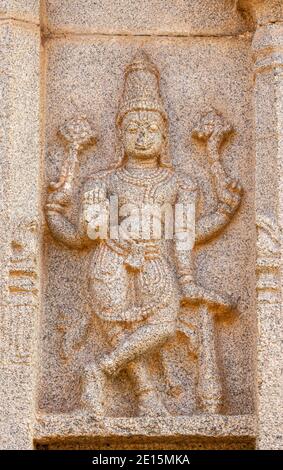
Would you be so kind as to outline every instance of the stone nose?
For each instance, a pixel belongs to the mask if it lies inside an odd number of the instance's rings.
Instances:
[[[145,132],[142,128],[139,133],[137,137],[136,143],[141,146],[144,145],[146,139],[145,136]]]

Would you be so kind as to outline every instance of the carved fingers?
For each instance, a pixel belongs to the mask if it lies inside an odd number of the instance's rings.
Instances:
[[[242,196],[243,190],[243,188],[240,182],[237,180],[230,179],[229,183],[228,183],[227,187],[230,192],[235,195]]]
[[[197,285],[193,282],[189,282],[182,286],[183,297],[182,300],[182,305],[186,305],[193,304],[195,305],[204,304],[220,313],[226,313],[236,308],[236,305],[233,299],[229,295],[225,294],[221,294],[217,292],[206,289],[199,285]]]
[[[102,182],[98,182],[93,189],[86,192],[83,197],[82,214],[82,221],[86,233],[90,239],[106,238],[107,234],[108,227],[109,207],[109,202],[107,198],[106,186]]]
[[[222,188],[218,188],[218,196],[220,203],[220,211],[228,213],[227,215],[231,214],[237,209],[240,204],[243,194],[243,190],[242,186],[239,181],[231,178],[226,178],[226,179]]]
[[[107,195],[106,186],[102,182],[98,182],[93,189],[88,191],[84,193],[83,202],[84,205],[90,205],[104,203],[107,199]]]

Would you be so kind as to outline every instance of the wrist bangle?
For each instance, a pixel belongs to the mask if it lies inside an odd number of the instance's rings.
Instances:
[[[54,203],[49,203],[48,205],[47,203],[45,207],[47,212],[54,212],[61,213],[65,210],[64,209],[61,205]]]

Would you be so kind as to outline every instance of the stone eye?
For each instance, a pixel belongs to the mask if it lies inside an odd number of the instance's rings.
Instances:
[[[127,131],[131,133],[137,133],[138,131],[138,126],[134,124],[130,124],[127,128]]]
[[[151,124],[148,128],[148,130],[149,132],[154,133],[158,131],[158,127],[157,124]]]

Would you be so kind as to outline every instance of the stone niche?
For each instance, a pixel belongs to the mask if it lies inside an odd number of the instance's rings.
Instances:
[[[228,416],[253,414],[254,408],[254,341],[256,328],[255,309],[255,275],[254,166],[252,124],[251,34],[244,30],[243,19],[234,13],[233,26],[224,8],[220,13],[215,11],[214,26],[217,31],[222,24],[218,37],[191,35],[184,38],[184,33],[202,24],[206,35],[206,15],[194,5],[170,12],[170,7],[159,38],[158,24],[152,24],[152,18],[162,15],[160,2],[149,3],[147,12],[133,24],[133,14],[138,5],[128,5],[128,16],[117,15],[117,19],[112,18],[113,1],[98,8],[88,1],[85,9],[75,2],[71,9],[60,2],[50,2],[47,11],[50,28],[62,28],[67,33],[49,38],[46,45],[46,157],[45,164],[47,179],[56,179],[65,150],[64,143],[56,135],[64,121],[82,113],[91,119],[99,139],[96,146],[83,153],[80,177],[81,182],[88,174],[108,167],[115,162],[115,119],[124,84],[124,71],[139,49],[145,50],[159,70],[161,92],[169,120],[169,136],[170,150],[175,168],[192,175],[200,191],[199,212],[210,213],[217,203],[211,180],[205,146],[193,140],[191,135],[201,113],[215,108],[234,126],[234,133],[223,150],[223,163],[228,173],[241,181],[244,191],[242,207],[225,232],[215,239],[196,250],[194,263],[196,277],[202,285],[215,290],[234,293],[238,298],[236,315],[216,323],[215,340],[223,386],[223,401],[221,413]],[[79,409],[81,389],[80,370],[90,356],[95,357],[102,349],[109,350],[102,327],[94,315],[95,306],[88,295],[87,280],[87,265],[92,249],[72,250],[54,241],[46,230],[43,265],[46,272],[43,301],[41,374],[39,390],[39,408],[42,413],[67,415]],[[193,416],[197,413],[196,390],[198,359],[191,351],[189,337],[178,331],[175,336],[159,350],[149,354],[148,360],[152,377],[172,416]],[[132,383],[124,369],[107,386],[107,417],[116,418],[137,417],[136,400]],[[74,212],[78,204],[81,184],[78,180],[74,194]],[[143,34],[142,37],[128,36],[127,30]],[[183,15],[185,8],[189,24],[184,23]],[[90,17],[86,27],[83,21],[88,13]],[[108,12],[111,23],[103,21]],[[97,32],[104,35],[94,33],[98,16]],[[183,37],[174,37],[179,30]],[[89,32],[86,36],[79,35],[84,31]],[[76,15],[77,7],[82,12]]]
[[[225,0],[216,1],[198,0],[163,2],[157,0],[144,2],[107,0],[102,2],[45,0],[37,14],[26,6],[18,21],[30,22],[42,41],[38,54],[40,122],[40,150],[35,216],[27,229],[29,238],[35,235],[36,268],[29,268],[29,276],[40,281],[31,289],[37,298],[29,350],[32,360],[18,360],[29,368],[34,386],[26,386],[30,413],[25,419],[25,428],[17,431],[22,437],[15,438],[13,448],[59,449],[244,449],[280,447],[275,414],[268,405],[268,392],[262,383],[270,380],[273,396],[278,388],[277,377],[267,379],[263,372],[269,357],[268,346],[272,328],[266,319],[269,314],[277,317],[280,301],[278,261],[280,254],[277,143],[270,143],[272,157],[268,163],[268,145],[263,149],[264,131],[272,125],[278,128],[273,75],[283,64],[267,64],[262,75],[255,64],[255,56],[265,61],[265,36],[275,44],[282,31],[265,32],[264,28],[276,28],[279,12],[277,3]],[[173,168],[138,170],[126,169],[128,179],[132,171],[140,171],[140,179],[153,178],[157,171],[178,173],[170,187],[182,199],[187,190],[194,196],[196,221],[203,221],[203,231],[212,233],[191,249],[189,266],[173,254],[171,245],[165,248],[163,255],[169,259],[175,290],[166,301],[162,289],[170,293],[171,279],[160,261],[155,261],[159,274],[152,274],[146,256],[141,260],[133,251],[116,253],[124,260],[128,295],[138,299],[137,280],[140,275],[149,289],[157,322],[151,325],[156,328],[171,307],[178,310],[174,331],[161,341],[159,329],[153,329],[156,343],[147,336],[140,340],[137,353],[131,356],[131,326],[120,318],[118,330],[108,331],[100,310],[113,314],[119,310],[120,278],[113,284],[118,300],[111,306],[112,300],[97,299],[91,290],[89,274],[96,242],[80,246],[65,226],[56,224],[62,214],[77,228],[81,222],[82,200],[101,170],[115,168],[109,176],[101,176],[99,181],[113,189],[116,179],[119,194],[127,203],[138,194],[117,164],[122,143],[122,124],[117,124],[117,116],[124,106],[130,106],[123,115],[153,113],[167,116],[166,142]],[[16,267],[19,251],[25,249],[25,242],[7,234],[10,279],[9,302],[17,305],[15,279],[23,270]],[[96,269],[107,269],[107,253],[96,257]],[[89,134],[86,145],[78,145],[75,132]],[[161,202],[166,201],[166,177],[159,185]],[[277,349],[271,348],[270,357],[277,375]],[[263,109],[266,90],[270,95],[269,113]],[[145,370],[151,386],[140,385]],[[213,214],[217,220],[214,231],[208,227]],[[188,281],[189,289],[183,303],[182,288]],[[28,324],[23,320],[19,327],[23,336]],[[13,359],[7,358],[6,367],[15,367]],[[106,285],[114,281],[106,271]],[[103,394],[103,412],[97,405]],[[128,362],[121,357],[123,344]],[[144,317],[141,328],[148,327]],[[225,200],[227,190],[232,199]],[[4,20],[10,16],[3,10]]]

